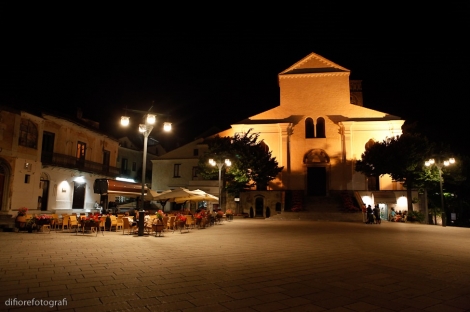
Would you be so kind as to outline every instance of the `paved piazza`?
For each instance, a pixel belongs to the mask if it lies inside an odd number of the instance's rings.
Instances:
[[[380,226],[359,223],[242,219],[187,233],[166,233],[164,237],[122,235],[122,232],[105,232],[105,236],[79,235],[72,233],[0,233],[0,259],[1,311],[211,311],[440,311],[470,311],[470,229],[427,225],[383,222]]]

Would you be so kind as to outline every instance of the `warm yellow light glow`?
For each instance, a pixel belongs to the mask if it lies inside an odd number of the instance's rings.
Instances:
[[[403,210],[407,210],[407,206],[408,206],[407,202],[407,198],[404,196],[400,196],[397,200],[397,202],[396,209]]]
[[[80,183],[84,183],[85,181],[84,177],[82,176],[77,176],[79,177],[75,177],[74,180],[75,182]]]
[[[229,159],[225,159],[225,162],[226,166],[231,166],[231,161]]]
[[[455,163],[455,159],[454,158],[450,158],[449,160],[450,164],[454,164]]]
[[[167,132],[171,131],[172,127],[172,124],[169,122],[164,122],[164,124],[163,128],[165,132]]]
[[[128,126],[130,122],[130,121],[129,117],[125,116],[121,116],[121,125],[124,126]]]
[[[362,196],[362,200],[364,204],[368,205],[372,205],[372,198],[369,196]]]
[[[429,161],[425,161],[425,166],[429,167],[431,165]]]
[[[148,129],[147,128],[145,124],[139,124],[139,132],[143,133],[144,132]]]
[[[209,163],[210,165],[215,166],[216,164],[214,160],[215,159],[209,159]]]
[[[429,158],[429,162],[431,165],[435,163],[435,161],[432,157],[430,160]]]
[[[448,160],[445,160],[444,162],[444,166],[449,166],[449,164],[450,164]]]
[[[151,125],[155,124],[156,120],[156,115],[152,114],[147,114],[147,118],[146,120],[147,124]]]

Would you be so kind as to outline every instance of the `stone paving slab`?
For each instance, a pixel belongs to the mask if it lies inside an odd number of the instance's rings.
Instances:
[[[258,311],[470,311],[470,229],[416,224],[384,222],[380,225],[368,225],[360,223],[249,219],[238,219],[201,230],[194,229],[187,233],[165,233],[164,237],[122,235],[122,232],[105,232],[104,236],[80,235],[67,232],[53,232],[49,234],[0,232],[0,311],[94,311]],[[34,306],[19,305],[19,300],[34,300]],[[38,307],[39,300],[50,305]]]

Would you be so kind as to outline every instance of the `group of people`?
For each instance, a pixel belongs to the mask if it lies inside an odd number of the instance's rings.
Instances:
[[[363,222],[367,224],[380,224],[381,222],[380,212],[381,213],[378,203],[372,209],[371,205],[366,206],[365,203],[362,208],[363,216]],[[389,221],[396,222],[405,222],[407,216],[405,210],[402,214],[402,211],[396,212],[394,208],[392,206],[389,217]]]
[[[403,212],[403,213],[400,211],[396,212],[394,208],[392,208],[390,214],[390,221],[395,222],[405,222],[406,220],[406,211]]]
[[[380,224],[381,222],[380,213],[380,209],[377,203],[373,209],[370,204],[366,207],[365,203],[362,208],[363,214],[363,222],[367,224]]]

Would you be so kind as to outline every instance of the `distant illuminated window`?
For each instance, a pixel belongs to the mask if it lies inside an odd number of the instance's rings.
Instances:
[[[19,140],[18,144],[27,147],[37,149],[38,131],[37,126],[31,121],[26,119],[22,119],[21,121],[20,128]]]
[[[314,138],[314,126],[313,119],[309,117],[310,118],[306,118],[305,123],[305,138]]]
[[[196,165],[196,167],[193,167],[192,170],[192,176],[193,178],[197,178],[199,173],[199,169]]]
[[[319,138],[326,138],[325,129],[325,119],[321,117],[320,116],[317,120],[316,130],[317,134],[316,137]]]
[[[174,178],[179,178],[180,176],[180,168],[181,164],[174,164]]]

